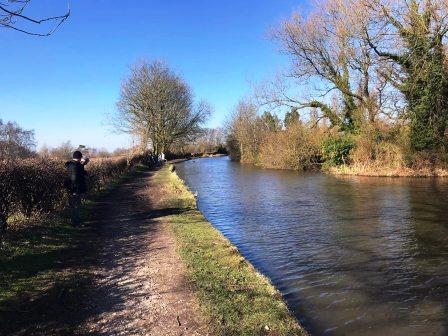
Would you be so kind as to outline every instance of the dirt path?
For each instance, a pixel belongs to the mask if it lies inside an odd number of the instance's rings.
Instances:
[[[86,306],[88,319],[77,329],[77,334],[107,335],[208,335],[207,327],[204,319],[200,316],[196,301],[185,277],[185,268],[176,252],[174,240],[166,226],[165,217],[177,209],[164,209],[157,205],[161,191],[160,187],[153,184],[153,172],[144,172],[120,186],[107,196],[98,201],[93,212],[93,218],[86,223],[91,229],[91,243],[96,246],[93,255],[93,281],[87,293],[88,300]]]

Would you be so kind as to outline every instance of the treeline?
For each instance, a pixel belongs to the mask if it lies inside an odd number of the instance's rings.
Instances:
[[[227,144],[232,160],[259,165],[266,168],[299,170],[312,169],[318,169],[321,158],[320,144],[323,133],[312,129],[311,124],[301,122],[299,114],[296,109],[286,114],[284,121],[280,120],[278,116],[267,111],[260,115],[257,107],[254,103],[243,101],[238,105],[227,126]]]
[[[22,159],[29,158],[40,158],[62,160],[67,160],[71,159],[73,151],[75,148],[70,141],[66,141],[55,147],[51,147],[44,145],[37,151],[36,146],[35,134],[33,130],[27,130],[23,128],[16,123],[11,121],[5,122],[0,119],[0,160]],[[128,156],[137,151],[134,149],[118,148],[112,151],[102,148],[86,148],[82,146],[85,153],[91,158],[107,158]]]
[[[64,188],[64,180],[67,174],[63,161],[56,160],[29,158],[31,159],[5,160],[0,160],[0,241],[6,232],[8,222],[15,218],[29,219],[39,215],[43,215],[64,209],[68,200],[68,194]],[[98,191],[110,182],[126,172],[136,164],[141,163],[151,167],[157,163],[157,159],[148,153],[144,155],[135,156],[130,160],[125,158],[119,159],[106,159],[90,162],[87,166],[89,191]]]
[[[441,174],[446,173],[448,136],[448,64],[447,59],[448,3],[443,0],[424,1],[408,0],[344,0],[328,0],[317,3],[316,8],[305,18],[296,13],[272,34],[291,61],[290,71],[273,82],[259,86],[250,102],[245,101],[238,105],[228,124],[228,144],[233,158],[267,167],[289,169],[303,169],[321,167],[341,172],[375,174]],[[284,115],[281,121],[277,115]]]
[[[63,159],[70,159],[73,152],[73,148],[75,148],[70,141],[61,143],[59,146],[54,147],[50,147],[45,145],[40,148],[37,152],[37,156],[42,158]],[[129,155],[132,150],[124,148],[118,148],[112,151],[110,151],[104,148],[89,148],[83,151],[91,158],[110,158]]]
[[[203,128],[196,136],[196,137],[189,142],[184,143],[180,143],[174,146],[170,150],[170,152],[177,155],[187,155],[198,156],[206,154],[227,154],[226,143],[226,139],[225,134],[223,129],[219,128]]]

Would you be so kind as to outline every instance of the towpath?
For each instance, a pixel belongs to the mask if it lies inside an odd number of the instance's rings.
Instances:
[[[97,201],[92,212],[93,218],[86,223],[90,228],[91,243],[95,246],[96,253],[92,254],[93,278],[87,294],[88,317],[77,331],[82,334],[116,335],[208,335],[206,323],[200,315],[196,301],[186,279],[186,270],[176,251],[175,241],[167,227],[165,217],[178,211],[178,209],[166,209],[159,205],[162,191],[161,186],[154,182],[154,172],[142,172],[121,185],[108,195]]]
[[[89,211],[85,226],[74,233],[69,233],[57,227],[47,236],[41,236],[50,244],[59,245],[63,234],[71,243],[56,250],[48,250],[36,255],[14,258],[14,264],[27,266],[23,272],[24,285],[19,281],[17,285],[25,286],[25,280],[32,279],[36,289],[29,291],[24,287],[21,294],[11,299],[0,307],[0,335],[31,335],[35,336],[72,335],[119,335],[190,336],[209,335],[206,320],[202,317],[193,292],[187,280],[185,267],[176,250],[175,240],[169,228],[168,216],[182,211],[175,208],[164,208],[160,201],[164,187],[155,181],[155,173],[150,171],[139,172],[102,196],[97,198]]]

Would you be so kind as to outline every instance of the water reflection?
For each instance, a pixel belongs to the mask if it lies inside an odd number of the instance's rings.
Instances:
[[[189,161],[178,166],[178,173],[192,189],[199,192],[199,208],[212,223],[231,240],[254,265],[269,277],[282,292],[292,310],[312,333],[334,335],[419,335],[423,334],[444,335],[448,333],[448,262],[448,184],[447,180],[384,178],[336,177],[320,174],[306,174],[258,169],[233,163],[226,158]]]

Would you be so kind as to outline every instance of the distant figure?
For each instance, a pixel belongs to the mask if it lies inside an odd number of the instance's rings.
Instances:
[[[73,159],[65,163],[67,170],[67,176],[64,182],[64,186],[68,191],[70,195],[69,201],[71,216],[72,225],[81,225],[80,211],[81,203],[83,194],[87,191],[85,177],[87,173],[83,167],[89,162],[89,159],[82,160],[82,153],[79,151],[75,151],[73,154]]]

